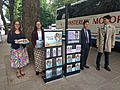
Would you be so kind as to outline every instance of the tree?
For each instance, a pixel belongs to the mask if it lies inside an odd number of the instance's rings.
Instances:
[[[11,24],[14,19],[14,6],[15,0],[3,0],[3,4],[9,9],[9,11],[10,19],[9,17]]]
[[[4,17],[2,9],[3,5],[3,1],[1,0],[1,4],[0,9],[1,18],[3,21],[4,26],[5,30],[5,35],[7,33],[8,29],[5,19],[5,17]]]
[[[2,8],[2,0],[0,0],[0,14],[1,16]]]
[[[14,2],[16,1],[12,0],[9,0],[9,9],[10,17],[10,21],[11,23],[14,19]]]
[[[59,8],[63,6],[65,6],[65,4],[69,3],[73,3],[81,0],[52,0],[53,4],[52,2],[52,6],[56,9]]]
[[[45,27],[52,24],[53,23],[55,23],[56,12],[57,8],[64,6],[66,3],[72,3],[76,1],[80,1],[78,0],[50,0],[49,4],[48,2],[47,4],[47,0],[40,0],[40,5],[41,3],[40,7],[41,11],[40,13],[41,17],[40,18],[42,22]]]
[[[55,17],[56,14],[56,10],[61,7],[64,6],[66,5],[64,4],[70,4],[81,0],[51,0],[51,2],[52,2],[50,7],[52,12],[55,18],[56,16]]]
[[[50,9],[41,8],[40,19],[44,27],[48,27],[46,26],[53,24],[51,23],[55,23],[55,18],[53,14],[52,15],[51,11],[48,10]]]
[[[41,9],[40,15],[40,19],[43,24],[44,27],[48,27],[46,26],[53,24],[51,23],[55,23],[55,19],[54,14],[50,7],[52,6],[48,3],[47,4],[47,0],[40,0],[40,11]]]
[[[10,14],[10,10],[9,7],[10,9],[9,1],[7,0],[5,1],[4,2],[5,6],[7,7],[6,10],[5,17],[10,21],[10,17],[12,17],[12,19],[11,20],[13,19],[14,21],[14,19],[17,20],[22,20],[23,9],[22,11],[23,7],[22,9],[22,0],[14,0],[14,6],[13,15]],[[11,22],[12,22],[13,21],[11,21]]]
[[[23,6],[23,17],[24,15],[23,20],[23,29],[27,38],[31,41],[31,34],[34,29],[35,21],[39,19],[40,15],[40,4],[39,0],[29,0],[31,1],[26,0],[22,0]],[[33,60],[33,52],[30,51],[33,51],[33,47],[31,43],[30,44],[28,47],[28,53],[30,57],[30,60]]]
[[[23,9],[22,11],[23,8],[22,7],[22,0],[15,0],[14,9],[14,19],[22,20]]]

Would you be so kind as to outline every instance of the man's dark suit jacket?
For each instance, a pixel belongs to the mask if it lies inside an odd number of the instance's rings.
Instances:
[[[81,43],[82,47],[86,46],[87,45],[86,42],[86,36],[83,28],[81,31]],[[92,31],[88,30],[89,38],[89,46],[92,46],[91,37],[91,32]]]

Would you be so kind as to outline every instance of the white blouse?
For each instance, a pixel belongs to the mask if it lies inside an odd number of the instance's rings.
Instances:
[[[37,31],[38,35],[38,40],[42,40],[42,31]]]

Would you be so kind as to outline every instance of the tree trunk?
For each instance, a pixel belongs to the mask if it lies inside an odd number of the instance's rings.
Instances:
[[[40,4],[39,0],[23,0],[23,29],[27,38],[31,41],[31,34],[34,29],[34,25],[36,20],[39,19],[40,11]],[[31,42],[30,45],[28,47],[28,52],[30,59],[31,60],[35,59],[33,57],[33,47]]]
[[[1,16],[2,8],[2,0],[0,0],[0,14]]]
[[[9,0],[9,7],[10,19],[11,25],[12,23],[12,22],[14,19],[14,2],[16,1],[12,0]]]
[[[0,0],[0,6],[1,4],[0,9],[1,18],[3,22],[5,30],[5,34],[7,34],[8,30],[7,24],[5,18],[3,14],[2,8],[3,4],[3,2],[4,1]]]

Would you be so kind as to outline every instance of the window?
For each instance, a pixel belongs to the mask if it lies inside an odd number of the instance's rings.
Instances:
[[[84,16],[95,15],[96,14],[107,13],[116,11],[120,11],[120,0],[88,0],[77,4],[71,5],[69,9],[69,18],[72,18]],[[57,20],[60,20],[65,18],[65,8],[58,10],[57,13]]]

